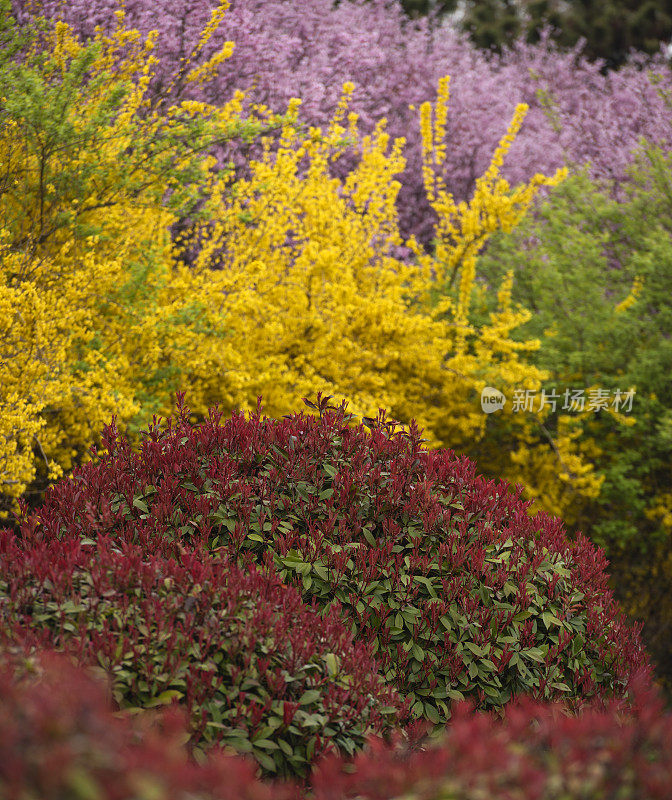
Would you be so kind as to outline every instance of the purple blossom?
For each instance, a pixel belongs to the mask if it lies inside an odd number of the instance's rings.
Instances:
[[[199,58],[206,58],[227,39],[237,44],[232,58],[221,66],[216,80],[201,90],[182,88],[182,94],[222,104],[238,88],[249,90],[249,102],[261,102],[282,113],[293,95],[302,98],[302,117],[311,125],[325,125],[332,116],[344,82],[351,79],[356,85],[351,107],[359,113],[362,132],[367,133],[385,115],[392,137],[405,136],[407,165],[398,200],[401,230],[405,234],[415,233],[425,244],[431,240],[434,219],[422,189],[419,114],[408,106],[435,99],[438,77],[451,75],[451,95],[444,176],[457,201],[469,198],[477,177],[482,174],[519,101],[531,106],[523,128],[507,159],[503,174],[514,186],[538,172],[551,172],[565,163],[578,166],[590,160],[592,176],[619,183],[625,179],[632,152],[641,137],[669,144],[672,140],[670,111],[640,60],[634,59],[617,72],[601,75],[599,63],[592,64],[580,55],[580,44],[570,52],[559,52],[546,35],[537,45],[520,44],[500,58],[480,52],[445,22],[438,27],[405,18],[398,4],[377,0],[366,3],[344,2],[334,8],[331,0],[305,0],[299,4],[285,0],[233,0],[223,23]],[[160,35],[157,51],[162,60],[152,91],[165,95],[168,75],[188,56],[217,2],[206,0],[126,0],[126,22],[144,32],[158,28]],[[114,24],[115,0],[13,0],[17,16],[24,20],[27,8],[40,4],[46,16],[66,19],[82,37],[90,37],[98,24],[109,30]],[[652,60],[650,67],[660,78],[660,88],[671,88],[670,72],[662,57]],[[557,110],[554,124],[544,107],[539,92],[554,100]],[[231,154],[240,167],[250,154],[239,149]],[[352,167],[352,160],[343,159],[337,168],[342,173]]]

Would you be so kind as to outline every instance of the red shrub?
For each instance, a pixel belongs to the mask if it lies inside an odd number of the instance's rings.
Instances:
[[[475,711],[466,703],[458,705],[445,735],[419,752],[402,747],[398,738],[393,748],[377,740],[351,764],[329,756],[313,770],[313,800],[389,800],[403,796],[406,800],[472,800],[480,797],[504,800],[669,800],[672,783],[672,717],[662,713],[662,705],[646,674],[633,682],[632,705],[626,708],[623,703],[611,702],[606,708],[588,707],[578,716],[567,715],[565,707],[522,699],[508,706],[503,720]]]
[[[133,452],[112,426],[103,437],[106,453],[98,465],[87,465],[52,490],[38,515],[22,522],[24,538],[49,543],[62,536],[108,537],[182,559],[187,547],[223,550],[244,564],[273,564],[282,580],[300,588],[305,598],[328,610],[337,601],[358,639],[373,646],[382,674],[413,702],[413,715],[441,724],[450,716],[449,701],[471,695],[481,707],[500,707],[522,692],[541,699],[567,699],[574,708],[589,698],[622,695],[634,670],[647,663],[637,632],[627,625],[608,590],[604,555],[583,538],[568,542],[559,519],[527,513],[528,505],[506,484],[477,477],[474,465],[448,451],[423,451],[417,426],[401,432],[380,413],[367,430],[318,396],[320,417],[296,415],[279,421],[239,414],[224,422],[215,410],[200,427],[190,425],[188,411],[180,403],[175,420],[151,426],[140,453]]]
[[[28,658],[19,651],[11,655],[3,654],[0,665],[0,797],[6,800],[82,800],[89,797],[98,800],[184,800],[188,797],[206,800],[275,800],[277,793],[256,779],[254,765],[239,758],[216,753],[203,768],[190,763],[181,742],[185,739],[184,719],[176,707],[166,711],[156,726],[150,726],[147,721],[113,714],[100,681],[73,665],[62,655],[46,653]]]
[[[251,754],[268,775],[305,776],[314,757],[332,748],[351,755],[370,733],[383,733],[397,718],[400,699],[381,680],[365,644],[355,643],[335,611],[322,616],[305,606],[298,592],[255,568],[246,573],[224,559],[205,552],[186,553],[178,560],[144,554],[138,546],[123,544],[121,553],[103,536],[94,547],[74,537],[26,544],[4,531],[0,536],[0,642],[62,648],[83,664],[100,665],[112,678],[112,695],[121,708],[147,709],[179,699],[188,712],[192,748],[197,756],[214,744],[228,745],[238,752]]]

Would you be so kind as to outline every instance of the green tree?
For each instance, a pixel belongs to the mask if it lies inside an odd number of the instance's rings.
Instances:
[[[546,202],[512,234],[497,237],[481,260],[481,273],[495,286],[504,270],[515,268],[513,299],[533,312],[531,320],[519,329],[519,336],[540,338],[542,347],[531,355],[533,363],[551,373],[544,385],[545,392],[583,389],[600,388],[610,393],[609,409],[574,414],[560,409],[545,422],[552,436],[568,416],[582,451],[603,478],[599,495],[593,499],[577,496],[574,506],[566,508],[565,520],[607,550],[618,596],[632,614],[645,622],[646,641],[670,688],[672,684],[672,651],[665,630],[672,621],[672,415],[672,204],[672,154],[647,146],[641,152],[620,202],[607,187],[599,187],[582,172],[555,189]],[[631,413],[613,413],[615,390],[622,390],[635,389]],[[507,443],[494,427],[489,447],[497,450]]]
[[[548,26],[551,30],[551,38],[563,48],[572,48],[581,39],[585,39],[585,54],[590,60],[605,59],[605,70],[617,68],[625,62],[631,48],[651,55],[658,52],[662,43],[672,40],[672,1],[663,0],[398,0],[406,14],[412,18],[433,14],[441,17],[453,13],[459,27],[466,32],[477,47],[501,52],[503,48],[512,46],[522,36],[529,44],[539,41],[542,30]]]

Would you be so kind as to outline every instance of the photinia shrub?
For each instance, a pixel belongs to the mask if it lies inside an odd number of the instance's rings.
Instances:
[[[450,717],[450,701],[472,697],[480,708],[500,708],[521,693],[540,699],[564,699],[574,709],[589,699],[623,695],[634,670],[647,665],[637,630],[629,627],[608,590],[604,554],[581,536],[569,542],[559,519],[526,513],[530,505],[506,484],[477,477],[474,464],[447,451],[424,451],[417,425],[400,431],[382,410],[365,427],[318,395],[317,403],[306,401],[319,415],[294,414],[281,420],[235,414],[225,422],[215,409],[201,426],[192,426],[181,396],[176,416],[163,424],[156,420],[148,430],[140,453],[134,452],[112,425],[102,438],[106,449],[98,464],[87,464],[52,490],[39,514],[22,519],[21,536],[48,549],[59,537],[108,538],[182,560],[190,548],[220,550],[248,568],[257,563],[276,569],[280,579],[299,588],[305,600],[319,605],[326,618],[336,607],[350,625],[358,640],[372,647],[382,675],[411,702],[413,716],[440,725]]]
[[[63,649],[80,663],[100,667],[111,677],[112,695],[119,708],[149,709],[180,700],[188,713],[192,755],[200,760],[213,745],[227,746],[239,753],[250,754],[268,776],[305,776],[313,759],[332,748],[351,756],[370,733],[382,733],[401,718],[402,701],[392,689],[384,685],[364,643],[355,643],[335,611],[325,618],[304,605],[296,589],[282,585],[277,576],[254,569],[244,572],[228,561],[203,552],[184,552],[179,561],[143,553],[140,547],[123,544],[121,551],[102,536],[96,543],[70,538],[26,544],[4,531],[0,539],[0,619],[4,644]]]
[[[238,758],[214,752],[203,767],[190,763],[183,745],[185,734],[184,720],[178,708],[164,709],[150,725],[148,718],[132,718],[112,711],[106,689],[90,672],[74,665],[64,655],[46,651],[31,654],[17,648],[12,652],[3,652],[0,662],[0,796],[9,800],[55,800],[93,798],[97,800],[181,800],[189,796],[203,800],[269,800],[280,795],[255,777],[255,765]]]
[[[476,713],[468,703],[459,703],[447,732],[421,750],[385,745],[379,740],[355,759],[354,764],[329,756],[315,769],[313,779],[313,800],[390,800],[403,797],[407,800],[471,800],[475,798],[515,798],[519,800],[591,800],[602,798],[668,800],[672,778],[672,716],[663,712],[663,703],[645,675],[634,679],[632,705],[627,710],[620,701],[610,702],[606,708],[586,708],[580,716],[570,716],[560,704],[543,704],[523,698],[507,707],[503,720],[489,714]]]
[[[188,797],[210,800],[296,800],[310,796],[314,800],[372,800],[495,797],[515,797],[521,800],[583,800],[616,796],[624,800],[667,800],[672,772],[672,720],[645,676],[635,677],[630,707],[612,700],[606,708],[586,708],[579,718],[568,715],[562,706],[536,703],[524,697],[508,706],[502,720],[491,714],[475,713],[471,703],[458,703],[449,727],[439,738],[409,743],[399,734],[388,745],[373,736],[353,761],[331,754],[320,760],[313,772],[310,795],[299,784],[263,783],[254,777],[254,764],[212,750],[203,766],[190,763],[183,745],[186,734],[183,715],[177,705],[159,711],[154,719],[112,711],[105,687],[94,676],[62,655],[43,651],[30,655],[18,647],[0,657],[0,796],[17,800],[93,797],[105,800],[183,800]]]

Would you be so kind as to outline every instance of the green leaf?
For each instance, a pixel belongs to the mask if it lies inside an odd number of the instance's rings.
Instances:
[[[279,747],[282,751],[284,753],[288,756],[293,756],[293,750],[291,746],[288,742],[283,739],[279,739],[278,742]]]
[[[474,643],[469,641],[464,643],[464,646],[470,650],[475,656],[482,657],[486,656],[486,651]]]
[[[240,753],[252,753],[253,749],[252,743],[245,737],[246,733],[245,731],[239,731],[238,735],[234,736],[226,733],[223,738],[223,743],[231,747]]]
[[[541,649],[536,647],[532,647],[525,650],[521,651],[521,655],[526,656],[530,659],[540,663],[544,661],[544,655]]]
[[[337,676],[340,666],[340,660],[336,654],[332,653],[327,653],[324,658],[328,671],[331,676]]]
[[[183,698],[184,694],[176,690],[166,690],[145,704],[145,707],[150,708],[156,707],[162,705],[167,705],[172,703],[173,699],[177,698],[178,700]]]
[[[277,766],[273,758],[266,754],[255,749],[254,753],[254,757],[258,762],[266,771],[274,773],[277,771]]]
[[[550,629],[551,625],[561,626],[562,624],[560,620],[556,616],[550,612],[547,611],[542,613],[542,619],[547,629]]]
[[[411,712],[414,716],[419,717],[423,716],[424,710],[424,706],[423,702],[418,700],[413,704],[411,708]]]
[[[148,514],[148,507],[144,500],[140,497],[136,497],[133,501],[133,506],[141,511],[146,514]]]
[[[266,750],[279,750],[279,745],[275,742],[268,739],[260,739],[254,741],[253,744],[255,748],[262,748]]]
[[[321,692],[316,689],[311,689],[305,691],[299,700],[299,705],[307,705],[316,702],[321,696]]]

